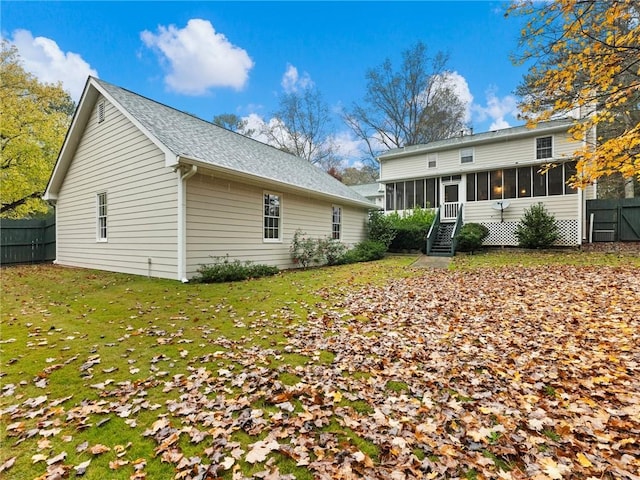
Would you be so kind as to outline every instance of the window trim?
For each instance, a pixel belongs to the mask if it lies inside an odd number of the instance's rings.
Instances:
[[[475,151],[473,147],[467,147],[465,148],[461,148],[459,151],[459,160],[461,165],[474,164],[475,162]],[[463,158],[469,158],[470,156],[471,160],[472,161],[463,161]],[[471,155],[468,155],[469,151]],[[467,153],[467,155],[464,155],[464,153]]]
[[[427,154],[427,169],[430,169],[437,168],[438,158],[438,154],[436,153],[429,153],[431,154]]]
[[[96,193],[96,242],[103,243],[108,242],[108,200],[107,191]],[[104,206],[104,210],[100,208]]]
[[[342,240],[342,207],[338,205],[332,205],[332,221],[331,238],[334,240]],[[337,213],[337,223],[336,220],[336,211]]]
[[[282,194],[271,191],[264,190],[262,197],[262,206],[263,220],[262,225],[263,243],[282,243],[283,231],[283,198]],[[268,216],[265,210],[267,197],[273,196],[278,198],[278,216]],[[273,230],[277,229],[278,235],[277,239],[265,236],[267,229]],[[275,219],[274,218],[278,220],[277,227],[269,226],[265,225],[267,219]]]
[[[554,146],[553,135],[544,135],[546,136],[536,137],[535,140],[535,159],[539,161],[544,160],[550,160],[554,158]],[[551,145],[548,147],[541,147],[543,148],[538,147],[538,141],[549,138]],[[538,155],[540,150],[546,150],[550,148],[550,156],[546,157],[541,157]]]

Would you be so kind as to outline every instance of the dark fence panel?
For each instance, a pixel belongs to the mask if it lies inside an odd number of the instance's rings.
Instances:
[[[592,238],[594,242],[633,241],[640,241],[640,198],[633,198],[629,199],[609,200],[591,200],[587,201],[587,218],[590,219],[593,213]]]
[[[55,216],[44,219],[24,219],[18,220],[0,219],[0,264],[4,265],[26,263],[38,263],[51,261],[55,259]]]

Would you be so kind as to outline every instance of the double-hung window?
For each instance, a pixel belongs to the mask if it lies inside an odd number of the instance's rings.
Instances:
[[[460,150],[460,163],[462,164],[473,163],[474,161],[474,152],[473,148],[465,148]]]
[[[332,209],[332,239],[337,240],[341,240],[341,226],[342,214],[341,207],[333,206]]]
[[[552,137],[548,136],[546,137],[542,137],[536,138],[536,159],[539,160],[549,159],[553,158]]]
[[[102,192],[97,194],[96,202],[97,224],[97,242],[107,242],[107,192]]]
[[[268,193],[264,193],[263,198],[263,216],[264,220],[263,239],[265,241],[281,241],[281,196],[278,194]]]

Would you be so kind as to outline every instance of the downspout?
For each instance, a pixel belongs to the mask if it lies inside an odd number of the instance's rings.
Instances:
[[[178,236],[177,240],[178,274],[178,279],[184,283],[188,282],[186,271],[186,240],[187,226],[186,217],[187,195],[186,182],[190,178],[197,173],[197,165],[191,165],[190,170],[184,171],[179,168],[177,170],[179,175],[178,184]]]

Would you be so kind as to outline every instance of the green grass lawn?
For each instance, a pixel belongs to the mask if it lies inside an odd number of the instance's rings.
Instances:
[[[578,253],[490,253],[455,257],[448,272],[409,268],[415,257],[390,257],[378,262],[286,272],[267,278],[227,284],[194,284],[47,265],[2,268],[0,429],[2,448],[0,464],[14,458],[16,462],[1,475],[8,479],[48,478],[58,472],[74,479],[77,467],[90,460],[82,479],[246,478],[257,477],[309,479],[340,474],[353,479],[375,470],[380,479],[391,474],[396,465],[405,465],[405,472],[440,472],[441,477],[464,476],[472,479],[482,468],[504,472],[523,467],[524,454],[508,444],[510,427],[515,438],[519,425],[495,403],[488,405],[469,385],[502,380],[510,368],[477,362],[471,370],[444,362],[443,349],[424,357],[427,347],[481,349],[493,359],[485,332],[465,332],[464,344],[458,345],[453,324],[471,315],[465,305],[473,305],[473,316],[484,310],[476,294],[491,295],[472,285],[486,268],[496,273],[494,280],[508,282],[522,275],[540,275],[546,265],[586,274],[584,281],[592,287],[594,268],[600,267],[610,289],[619,274],[624,281],[615,288],[629,296],[638,294],[632,279],[640,266],[639,256]],[[528,440],[561,469],[564,455],[559,449],[569,435],[561,422],[541,421],[551,433]],[[555,394],[561,404],[573,395],[568,386],[553,380],[527,379],[532,385],[547,381],[536,403],[544,410]],[[605,305],[612,316],[614,335],[634,327],[629,304]],[[455,455],[445,440],[433,444],[430,435],[461,436],[465,425],[475,440]],[[576,314],[596,309],[581,292],[564,307],[555,303],[546,315],[586,302]],[[625,366],[627,350],[639,341],[635,338],[619,341],[618,366]],[[596,385],[614,385],[621,374],[601,369]],[[453,288],[468,296],[468,303],[445,300]],[[597,473],[598,459],[585,449],[587,456],[576,465],[592,464]],[[630,397],[638,394],[636,381],[626,384]],[[468,419],[476,414],[485,416],[483,426]],[[631,455],[633,444],[616,438]],[[523,395],[538,396],[531,385]],[[465,375],[478,377],[468,385]],[[496,321],[488,312],[482,319]]]

